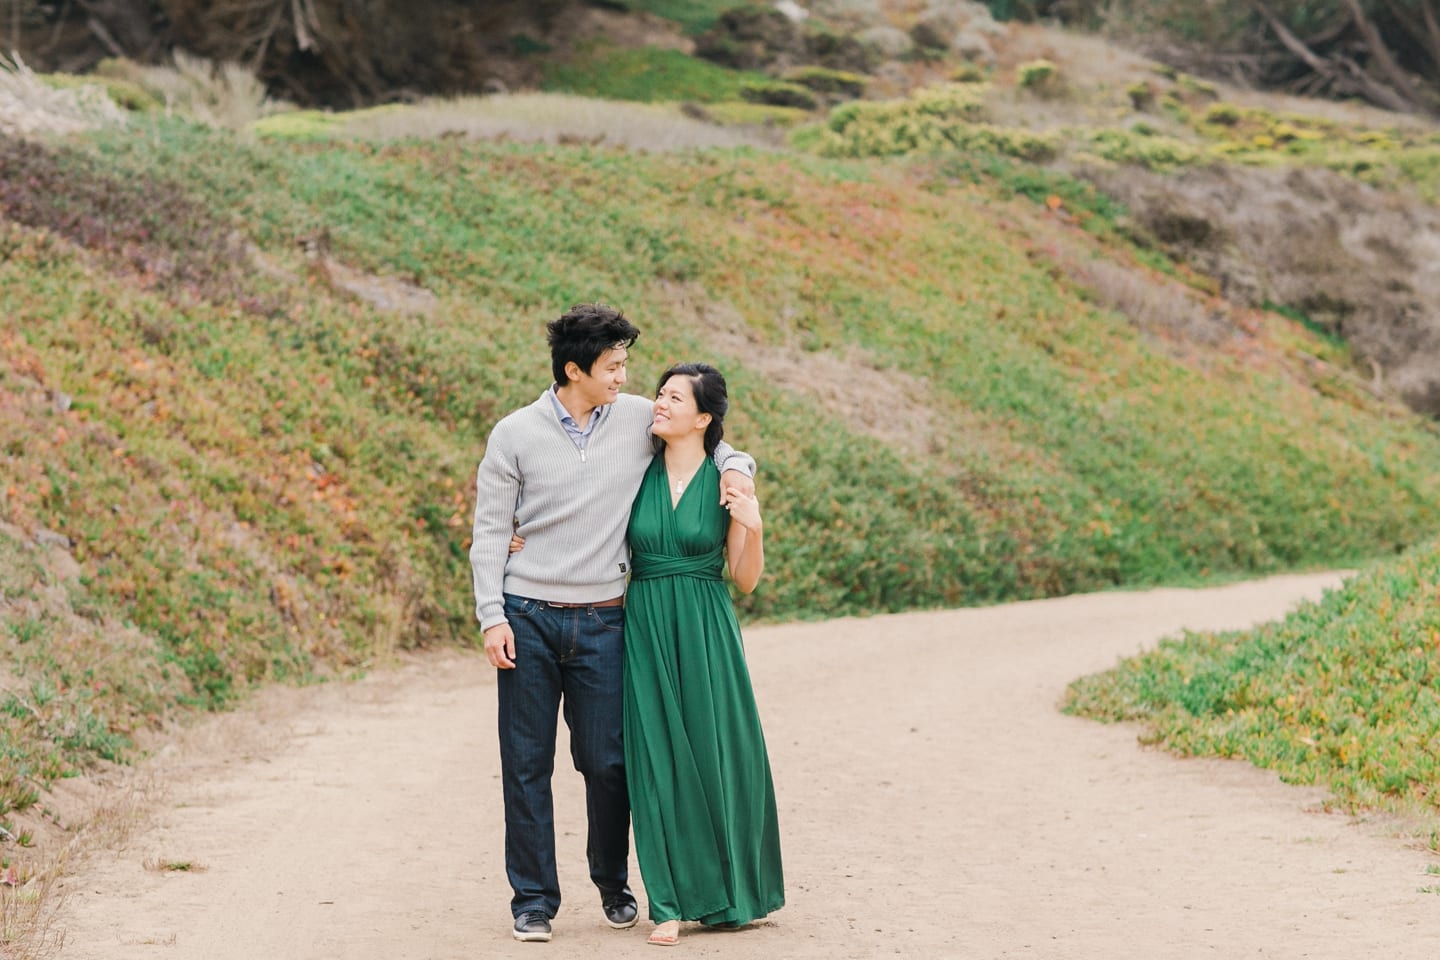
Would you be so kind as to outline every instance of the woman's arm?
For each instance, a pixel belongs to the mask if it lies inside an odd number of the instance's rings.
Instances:
[[[729,488],[725,492],[725,504],[730,511],[731,520],[727,538],[727,554],[731,576],[740,591],[747,594],[753,592],[764,570],[763,525],[757,498]]]

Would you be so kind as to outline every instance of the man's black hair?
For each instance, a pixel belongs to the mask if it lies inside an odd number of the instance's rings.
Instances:
[[[547,325],[547,336],[552,358],[552,372],[557,386],[567,385],[566,365],[572,361],[585,373],[590,373],[597,360],[608,350],[623,347],[628,349],[638,337],[640,332],[619,310],[601,303],[583,303],[574,306],[564,314]]]

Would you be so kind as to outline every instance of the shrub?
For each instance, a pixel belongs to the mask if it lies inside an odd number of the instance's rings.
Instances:
[[[851,33],[838,33],[822,26],[810,24],[804,32],[806,59],[824,68],[854,75],[868,73],[876,66],[880,58],[872,46],[863,42]]]
[[[1148,81],[1139,81],[1127,88],[1127,94],[1135,111],[1147,111],[1154,108],[1156,101],[1156,94],[1155,89]]]
[[[743,83],[739,91],[742,99],[751,103],[788,107],[806,110],[815,110],[820,104],[812,91],[798,84],[779,81],[764,81]]]
[[[812,111],[799,108],[746,102],[726,102],[708,105],[705,109],[708,116],[712,121],[727,126],[794,127],[812,117]]]
[[[854,99],[862,96],[868,83],[868,78],[859,74],[816,66],[801,66],[788,71],[781,76],[784,81],[802,86],[816,93],[829,97],[843,99]]]
[[[73,90],[99,86],[115,105],[132,112],[142,112],[160,108],[164,104],[151,93],[135,82],[117,77],[109,77],[98,72],[87,75],[55,74],[43,76],[43,81],[59,89]]]
[[[1099,130],[1090,134],[1089,139],[1096,155],[1113,162],[1137,165],[1154,170],[1169,170],[1198,163],[1203,157],[1202,153],[1186,142],[1171,137],[1146,135],[1137,128],[1132,130]]]
[[[1216,103],[1207,108],[1203,116],[1203,122],[1221,126],[1235,126],[1241,121],[1241,110],[1233,104],[1223,103]]]
[[[744,70],[764,70],[782,61],[799,61],[806,55],[806,40],[800,27],[778,10],[761,5],[735,7],[721,13],[714,24],[696,38],[695,55],[729,68]]]
[[[983,68],[974,62],[965,62],[955,68],[948,77],[952,83],[966,84],[986,82],[986,74]]]
[[[855,157],[893,155],[958,149],[982,151],[1039,162],[1055,157],[1058,147],[1058,136],[985,124],[986,111],[981,99],[987,88],[980,85],[947,85],[919,90],[911,99],[881,102],[857,101],[832,109],[823,134],[813,138],[813,148],[825,155]]]
[[[1060,81],[1060,76],[1057,66],[1048,60],[1041,59],[1020,64],[1017,68],[1017,84],[1021,89],[1038,94],[1049,94],[1057,91]]]
[[[1190,75],[1182,73],[1177,76],[1176,81],[1182,93],[1185,98],[1201,102],[1213,101],[1219,99],[1219,93],[1216,87],[1209,82],[1200,80]]]

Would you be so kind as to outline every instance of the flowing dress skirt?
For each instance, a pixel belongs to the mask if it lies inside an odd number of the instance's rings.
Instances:
[[[671,506],[663,460],[655,459],[635,500],[629,533],[634,564],[625,620],[624,745],[636,849],[652,920],[687,919],[712,924],[740,924],[766,915],[784,905],[783,880],[774,787],[738,625],[722,571],[728,513],[719,504],[719,473],[707,460],[675,507]]]

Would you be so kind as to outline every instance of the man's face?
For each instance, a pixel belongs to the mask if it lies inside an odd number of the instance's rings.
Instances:
[[[617,346],[602,353],[589,372],[580,372],[578,378],[571,381],[572,385],[587,404],[598,406],[614,403],[627,379],[628,350],[623,346]]]

